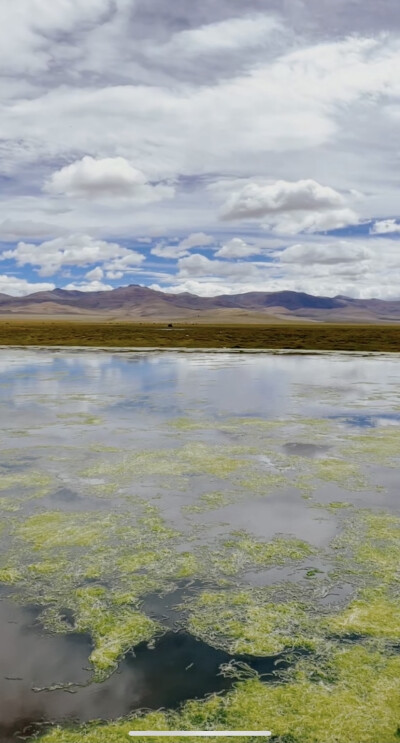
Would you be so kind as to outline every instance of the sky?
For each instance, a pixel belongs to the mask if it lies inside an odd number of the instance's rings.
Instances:
[[[321,295],[400,299],[400,2],[389,0],[147,0],[0,0],[0,293],[20,296],[57,287],[93,292],[136,283],[169,292],[190,292],[204,296],[251,291],[295,290]]]

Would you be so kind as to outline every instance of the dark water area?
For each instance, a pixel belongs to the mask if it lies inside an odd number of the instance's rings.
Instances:
[[[102,683],[92,682],[87,660],[91,650],[90,637],[73,633],[61,635],[51,635],[43,631],[37,619],[38,611],[34,607],[24,608],[4,599],[0,604],[0,743],[13,743],[29,733],[39,732],[49,723],[80,723],[95,719],[104,720],[116,719],[138,709],[176,708],[189,699],[202,698],[211,693],[228,691],[232,686],[235,679],[222,675],[221,668],[231,663],[246,664],[266,680],[274,678],[277,669],[288,667],[288,662],[283,655],[261,658],[244,655],[234,656],[212,647],[184,631],[168,631],[151,645],[143,642],[126,655],[115,673]]]

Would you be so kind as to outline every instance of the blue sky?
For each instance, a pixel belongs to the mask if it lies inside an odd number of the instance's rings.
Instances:
[[[138,283],[169,291],[190,291],[201,295],[288,289],[326,295],[343,294],[360,297],[400,298],[399,126],[400,122],[400,7],[397,0],[284,0],[204,0],[200,2],[153,0],[15,0],[0,7],[0,292],[19,295],[57,286],[91,291]]]

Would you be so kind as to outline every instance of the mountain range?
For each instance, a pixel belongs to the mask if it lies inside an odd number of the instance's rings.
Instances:
[[[0,315],[17,316],[77,318],[158,322],[158,321],[205,322],[281,322],[287,320],[331,322],[400,322],[400,300],[358,299],[342,296],[330,297],[316,296],[305,293],[289,291],[271,292],[257,292],[211,297],[201,297],[188,293],[166,293],[137,285],[133,285],[106,291],[92,292],[72,291],[61,289],[35,293],[22,297],[13,297],[0,293]]]

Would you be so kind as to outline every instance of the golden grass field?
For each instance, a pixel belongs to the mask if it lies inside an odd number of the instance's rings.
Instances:
[[[196,324],[174,323],[171,329],[167,323],[142,323],[73,319],[26,319],[0,318],[0,346],[43,346],[116,347],[197,348],[258,349],[327,350],[389,352],[400,352],[400,325],[311,323],[269,324]]]

